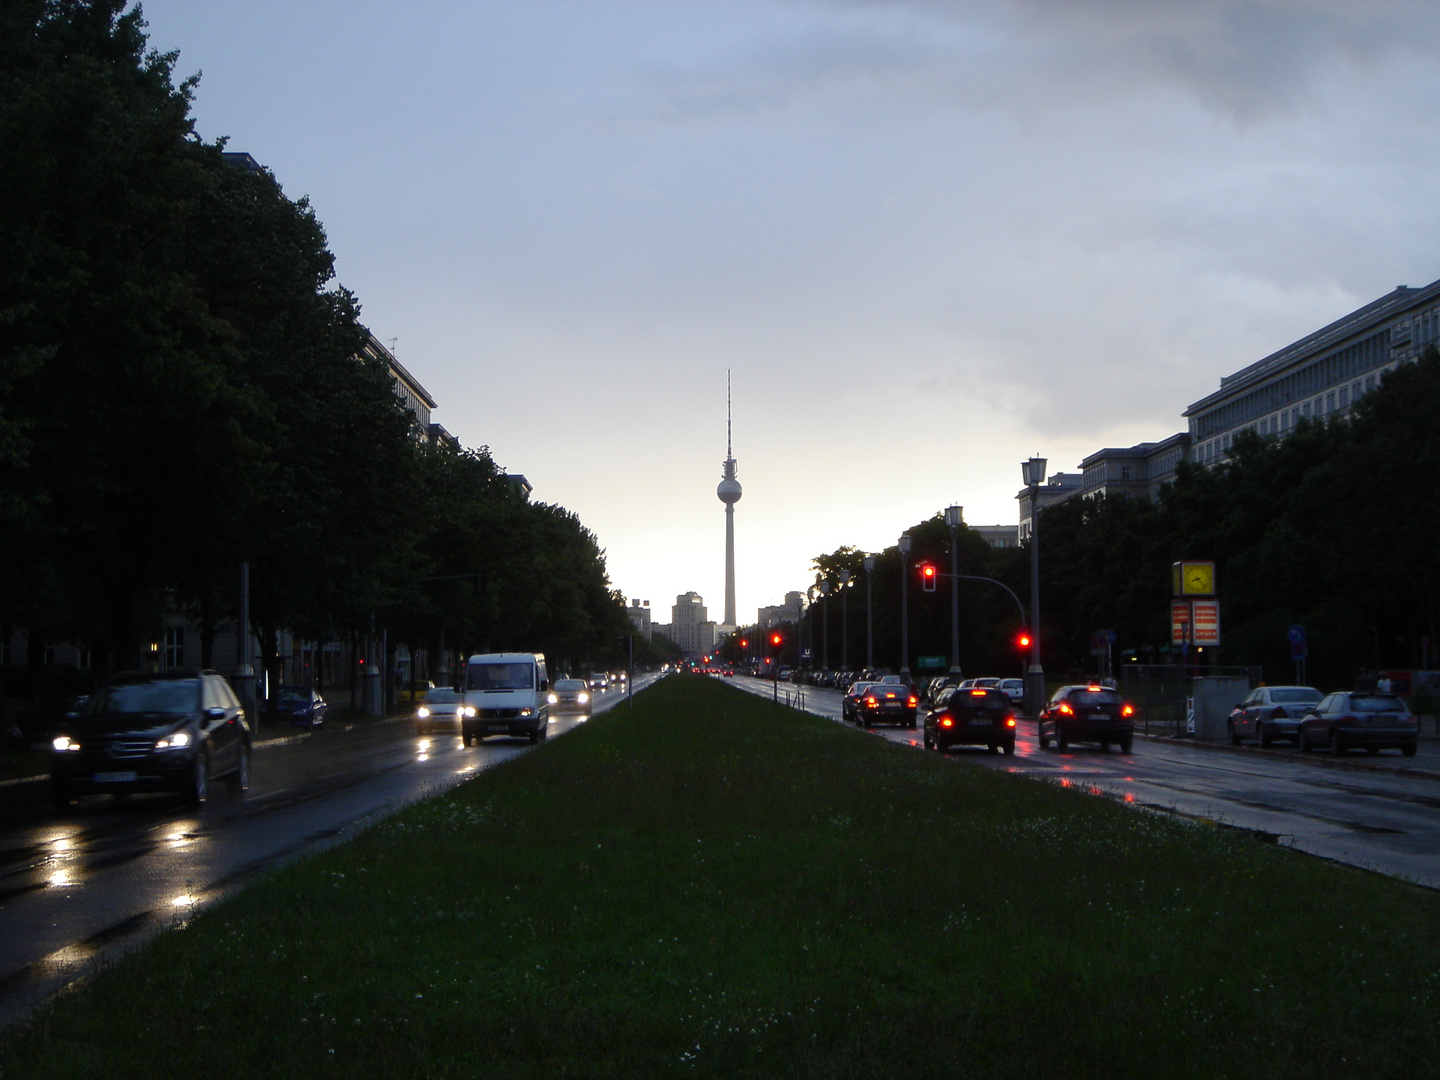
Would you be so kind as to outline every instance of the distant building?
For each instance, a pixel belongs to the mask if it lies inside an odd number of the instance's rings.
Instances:
[[[804,607],[804,597],[800,591],[786,592],[783,604],[763,607],[757,610],[757,625],[762,629],[785,623],[797,624],[802,616]]]
[[[1014,526],[999,525],[979,526],[971,525],[967,528],[973,533],[979,536],[992,548],[1013,548],[1018,547],[1019,543],[1018,529]]]
[[[527,478],[522,474],[506,474],[505,479],[510,485],[513,491],[523,499],[528,501],[532,493],[533,489]]]
[[[1042,509],[1064,501],[1079,491],[1084,480],[1081,473],[1053,473],[1038,489],[1038,508]],[[1019,515],[1018,540],[1023,542],[1030,534],[1032,517],[1036,508],[1031,505],[1030,489],[1026,487],[1016,496],[1019,503]]]
[[[632,600],[627,610],[627,614],[636,630],[647,642],[652,640],[652,628],[650,602],[638,600]]]
[[[1440,340],[1440,280],[1418,289],[1403,286],[1221,380],[1220,389],[1193,404],[1185,411],[1196,463],[1211,464],[1225,459],[1235,434],[1249,429],[1262,436],[1284,436],[1303,418],[1316,419],[1347,413],[1359,398],[1375,388],[1386,373],[1417,357],[1423,348]]]
[[[678,596],[672,609],[671,638],[689,657],[700,657],[713,650],[717,639],[716,624],[707,618],[708,613],[702,598],[693,591]]]
[[[1092,454],[1081,462],[1082,486],[1076,494],[1082,497],[1098,494],[1117,495],[1139,494],[1155,499],[1162,485],[1173,482],[1178,464],[1188,458],[1190,435],[1182,432],[1156,443],[1143,443],[1127,448],[1106,448]]]

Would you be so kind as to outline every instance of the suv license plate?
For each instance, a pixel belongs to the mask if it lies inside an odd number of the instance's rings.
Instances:
[[[137,781],[137,773],[132,771],[116,771],[112,772],[101,772],[94,774],[94,783],[112,783],[133,782]]]

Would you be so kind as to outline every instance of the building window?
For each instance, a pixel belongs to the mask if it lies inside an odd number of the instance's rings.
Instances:
[[[1338,398],[1339,406],[1342,410],[1348,407],[1349,391],[1347,387],[1341,387],[1338,392]]]
[[[166,627],[164,635],[165,665],[166,669],[176,669],[184,667],[184,627]]]
[[[1120,471],[1120,478],[1123,480],[1127,480],[1131,479],[1131,467],[1128,465],[1122,465]]]
[[[1334,411],[1336,406],[1336,396],[1334,392],[1331,392],[1326,395],[1326,404],[1325,411],[1328,413]]]

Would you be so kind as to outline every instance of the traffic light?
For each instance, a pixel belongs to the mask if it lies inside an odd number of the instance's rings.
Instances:
[[[769,638],[769,643],[773,651],[778,653],[783,645],[783,635],[778,631],[773,631]]]
[[[936,568],[933,564],[927,563],[921,566],[922,587],[924,592],[935,592],[937,588],[937,573]]]
[[[1030,648],[1032,640],[1030,633],[1027,629],[1023,628],[1016,633],[1015,644],[1017,649],[1022,651]]]

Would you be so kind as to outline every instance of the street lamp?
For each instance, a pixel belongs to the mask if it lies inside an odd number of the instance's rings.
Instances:
[[[1040,651],[1039,575],[1038,544],[1039,492],[1045,477],[1047,462],[1044,457],[1033,457],[1022,463],[1022,477],[1029,490],[1030,502],[1030,525],[1029,540],[1031,571],[1031,606],[1030,615],[1031,657],[1025,680],[1025,709],[1028,716],[1038,717],[1044,705],[1045,683]]]
[[[828,658],[828,605],[829,583],[827,579],[820,583],[820,589],[822,596],[823,650],[822,654],[823,670],[827,672],[830,670]]]
[[[909,567],[908,558],[912,545],[912,537],[908,534],[902,534],[898,542],[901,571],[901,658],[900,675],[907,676],[910,672],[908,661],[908,577]]]
[[[849,569],[843,569],[838,573],[842,599],[842,610],[841,671],[848,671],[848,585],[851,575]]]
[[[867,587],[866,612],[867,626],[866,661],[866,672],[873,671],[874,667],[873,648],[873,620],[872,616],[873,584],[872,580],[875,563],[875,558],[871,555],[866,555],[863,560],[863,567],[866,573]]]
[[[945,509],[944,519],[950,533],[951,579],[951,620],[952,640],[950,674],[958,678],[961,673],[959,658],[958,578],[958,531],[963,522],[963,506],[951,505]]]

